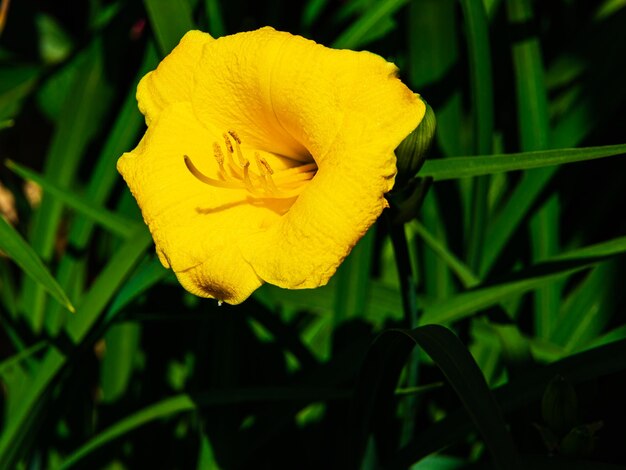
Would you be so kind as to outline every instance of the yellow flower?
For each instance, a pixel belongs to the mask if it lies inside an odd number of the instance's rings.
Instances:
[[[309,40],[267,27],[216,39],[199,31],[188,32],[169,56],[140,82],[136,96],[149,128],[136,149],[119,158],[118,167],[136,199],[155,242],[157,253],[164,266],[172,268],[182,285],[193,294],[235,304],[242,302],[264,282],[291,289],[320,287],[326,283],[346,256],[388,204],[383,195],[392,189],[396,172],[394,149],[419,123],[425,113],[423,102],[396,77],[396,66],[371,53],[329,49]]]

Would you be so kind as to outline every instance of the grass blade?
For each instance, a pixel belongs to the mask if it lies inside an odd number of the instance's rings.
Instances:
[[[136,85],[147,72],[155,68],[158,61],[156,49],[153,41],[148,41],[142,63],[128,92],[121,109],[97,159],[97,163],[86,186],[84,194],[85,198],[99,205],[104,205],[120,177],[116,170],[115,165],[117,158],[135,144],[139,132],[145,124],[143,117],[137,108],[136,93]],[[91,219],[81,216],[73,218],[68,237],[68,244],[74,248],[76,252],[84,252],[90,240],[93,229],[93,224]],[[85,264],[85,257],[77,258],[71,254],[65,254],[61,259],[57,272],[57,278],[60,284],[67,289],[77,277],[77,273]],[[53,304],[46,309],[46,328],[53,335],[57,333],[66,319]]]
[[[351,456],[353,465],[345,468],[357,468],[377,408],[382,407],[391,397],[396,385],[400,372],[409,354],[415,345],[419,346],[433,359],[457,394],[488,447],[498,469],[520,469],[519,457],[501,414],[480,370],[468,350],[450,330],[438,325],[427,325],[411,330],[389,330],[380,334],[371,347],[365,360],[355,394],[354,403],[354,428],[350,430],[355,433],[355,455]]]
[[[626,340],[622,340],[571,356],[541,368],[535,368],[494,390],[493,394],[503,412],[508,413],[540,399],[549,381],[556,375],[562,375],[574,384],[624,370],[626,369]],[[419,435],[408,445],[401,449],[390,463],[389,468],[405,468],[424,457],[456,442],[471,430],[471,424],[469,418],[464,410],[459,409],[455,412],[450,413],[444,420],[431,427],[425,432]]]
[[[50,347],[33,376],[32,382],[25,393],[20,397],[19,406],[13,410],[13,418],[5,424],[0,440],[0,461],[10,469],[22,452],[27,436],[36,431],[35,425],[41,424],[41,419],[36,419],[45,408],[46,399],[49,395],[55,380],[67,362],[67,356],[55,347]],[[80,344],[100,316],[114,294],[119,288],[152,241],[146,229],[142,227],[141,231],[127,241],[109,262],[78,307],[77,312],[71,319],[67,328],[69,339],[76,345]]]
[[[359,241],[345,261],[339,268],[336,274],[336,281],[334,311],[334,321],[336,326],[349,319],[358,317],[364,314],[368,298],[372,259],[374,244],[374,229],[372,229]]]
[[[90,202],[83,197],[74,194],[70,191],[59,186],[53,183],[46,178],[29,169],[8,159],[6,166],[24,179],[33,181],[42,187],[43,190],[47,193],[83,215],[89,218],[111,232],[124,238],[129,238],[137,229],[139,224]]]
[[[420,323],[437,323],[457,321],[476,312],[514,296],[539,288],[547,283],[555,282],[579,271],[585,269],[606,259],[626,253],[626,236],[565,253],[554,257],[549,261],[532,267],[516,274],[513,280],[483,287],[461,293],[425,307]]]
[[[196,405],[188,395],[179,395],[159,402],[129,416],[100,433],[74,452],[60,464],[59,470],[72,467],[84,457],[105,444],[131,431],[152,421],[183,412],[195,410]]]
[[[534,34],[518,41],[511,46],[516,79],[518,118],[520,128],[521,151],[545,150],[549,144],[549,123],[547,97],[539,40]],[[535,261],[546,258],[558,251],[558,233],[555,223],[558,219],[559,213],[558,201],[553,197],[548,200],[531,219],[530,228],[533,257]],[[539,337],[546,338],[551,334],[557,314],[560,297],[559,283],[555,283],[535,291],[534,326]],[[508,17],[512,28],[521,27],[532,22],[533,17],[531,5],[528,0],[507,0]],[[503,213],[504,217],[517,215]],[[535,173],[535,178],[541,177]],[[549,180],[545,176],[542,180]]]
[[[563,303],[562,309],[552,333],[550,341],[558,345],[563,346],[566,352],[580,350],[584,345],[598,336],[607,324],[613,311],[622,294],[617,286],[619,275],[616,271],[616,263],[612,261],[600,265],[590,273]]]
[[[78,306],[78,314],[68,324],[67,329],[68,335],[75,343],[79,343],[98,320],[114,294],[119,290],[127,276],[144,254],[146,249],[151,245],[152,239],[146,227],[141,226],[123,245],[105,267]]]
[[[356,49],[364,45],[364,40],[370,33],[375,28],[382,22],[389,19],[399,9],[409,2],[407,0],[381,0],[373,3],[372,7],[367,9],[363,15],[357,20],[333,42],[332,47],[340,49]]]
[[[208,21],[208,30],[211,35],[215,38],[217,38],[225,35],[227,31],[221,9],[219,0],[205,0],[205,6],[206,14]]]
[[[160,51],[162,55],[167,55],[179,42],[186,32],[195,28],[190,5],[187,0],[144,0],[144,4]]]
[[[308,402],[348,398],[348,392],[337,389],[327,389],[263,388],[251,389],[226,389],[218,391],[193,395],[182,394],[162,400],[124,418],[101,432],[74,452],[61,463],[59,469],[70,468],[83,458],[95,450],[137,428],[155,420],[161,419],[172,415],[195,410],[199,407],[214,406],[251,402],[272,402],[279,401]]]
[[[46,158],[43,173],[48,180],[62,186],[68,186],[74,176],[84,150],[97,130],[104,110],[110,101],[104,71],[103,45],[101,39],[97,37],[78,59],[79,63],[73,80],[72,89],[65,100],[55,133]],[[59,222],[62,214],[62,202],[44,196],[32,222],[31,243],[34,250],[46,261],[52,257]],[[30,323],[35,331],[40,331],[43,324],[43,316],[45,299],[42,290],[37,284],[25,283],[22,293],[23,311],[28,312]]]
[[[433,160],[427,160],[420,171],[420,176],[431,177],[436,181],[440,181],[475,176],[501,173],[519,170],[527,170],[609,157],[626,154],[626,144],[580,148],[547,150],[540,151],[504,154],[489,156],[463,157],[455,157]]]
[[[492,142],[494,130],[494,104],[488,23],[483,3],[479,1],[469,0],[461,0],[461,4],[467,37],[470,73],[472,113],[474,130],[474,152],[479,155],[486,155],[492,153]],[[467,257],[469,267],[476,271],[478,267],[482,252],[488,205],[489,178],[483,175],[476,178],[473,182],[471,194],[471,212],[469,218],[472,222],[468,228]]]
[[[480,279],[460,260],[436,237],[427,230],[426,227],[416,220],[412,220],[411,226],[424,241],[445,263],[448,267],[457,277],[466,289],[480,283]]]
[[[57,301],[71,312],[75,311],[67,295],[50,273],[34,250],[8,222],[4,218],[0,216],[0,249],[4,252],[32,279],[39,285],[54,297]]]

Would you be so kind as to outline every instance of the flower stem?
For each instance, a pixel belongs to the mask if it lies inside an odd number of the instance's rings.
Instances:
[[[404,316],[403,321],[405,329],[416,329],[418,322],[418,313],[416,292],[417,288],[417,280],[411,264],[407,238],[404,224],[397,224],[389,223],[392,245],[394,250],[400,283]],[[409,442],[413,436],[418,400],[416,395],[409,395],[403,399],[404,410],[400,446]],[[419,356],[417,348],[412,351],[407,363],[405,388],[417,387],[418,379]]]

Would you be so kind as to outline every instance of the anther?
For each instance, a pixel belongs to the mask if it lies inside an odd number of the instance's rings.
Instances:
[[[214,156],[218,164],[221,168],[222,167],[224,163],[224,156],[221,147],[216,143],[213,144]]]
[[[228,133],[235,141],[236,143],[240,145],[241,143],[241,141],[237,134],[234,130],[229,130]]]
[[[269,194],[273,195],[277,193],[278,189],[274,183],[272,179],[273,170],[272,169],[265,159],[262,158],[258,152],[255,152],[255,159],[258,168],[261,175],[261,180],[265,191]]]
[[[254,187],[254,186],[250,177],[249,169],[250,163],[247,159],[245,161],[242,166],[243,166],[243,181],[247,190],[251,193],[253,194],[257,194],[257,192]]]
[[[228,141],[231,146],[229,151],[232,153],[233,146],[237,155],[238,161],[239,159],[239,164],[243,167],[247,160],[244,158],[240,147],[241,141],[238,136],[233,130],[227,132],[229,134],[224,136]],[[228,137],[228,135],[235,141],[234,147]]]
[[[229,137],[227,133],[224,133],[223,136],[227,150],[231,155],[234,152],[232,144]]]
[[[254,155],[256,155],[260,164],[264,169],[264,172],[270,175],[273,175],[274,173],[273,169],[270,166],[265,159],[258,157],[258,152]]]

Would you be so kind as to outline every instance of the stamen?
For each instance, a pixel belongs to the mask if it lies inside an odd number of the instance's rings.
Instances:
[[[221,147],[216,143],[214,143],[213,146],[214,153],[214,157],[216,160],[218,164],[219,169],[218,170],[219,175],[221,179],[226,180],[227,178],[224,167],[224,156]]]
[[[241,183],[234,181],[224,181],[215,179],[208,177],[198,170],[187,155],[184,155],[184,161],[189,172],[200,181],[211,186],[232,189],[244,189]]]
[[[261,157],[258,152],[255,152],[255,158],[260,172],[262,176],[262,181],[267,192],[271,194],[275,194],[279,192],[272,178],[273,170],[267,162],[266,160]]]
[[[243,165],[243,181],[247,190],[253,194],[257,194],[257,191],[255,189],[250,177],[249,169],[250,163],[247,159]]]
[[[264,169],[264,173],[271,175],[275,174],[274,173],[273,169],[269,165],[266,160],[258,156],[260,155],[256,151],[255,155],[256,155],[259,162]]]
[[[213,154],[218,166],[217,172],[219,179],[212,178],[199,171],[188,156],[184,155],[185,166],[195,178],[204,183],[214,187],[232,189],[245,190],[257,198],[262,199],[279,199],[296,197],[307,187],[306,182],[314,177],[318,169],[315,162],[307,163],[282,170],[275,171],[265,158],[261,157],[260,152],[254,152],[254,159],[259,173],[250,171],[250,161],[245,157],[241,148],[242,141],[234,130],[229,130],[222,135],[226,151],[225,157],[223,149],[217,142],[213,143]]]
[[[228,133],[235,143],[234,148],[237,155],[237,157],[241,166],[243,167],[246,161],[247,161],[243,156],[240,146],[241,145],[241,141],[235,131],[229,129]]]
[[[240,166],[235,162],[233,155],[234,151],[232,143],[228,134],[224,132],[223,137],[227,151],[228,159],[227,166],[230,171],[231,175],[237,178],[242,178],[242,174]]]

